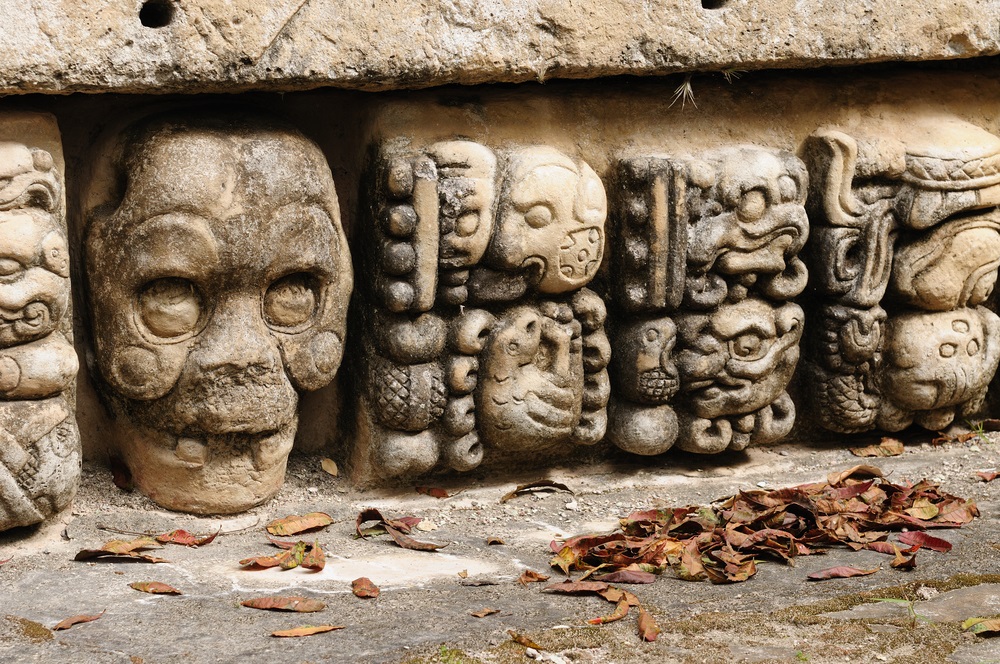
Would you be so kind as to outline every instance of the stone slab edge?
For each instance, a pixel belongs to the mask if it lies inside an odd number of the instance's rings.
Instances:
[[[660,75],[674,72],[796,68],[892,61],[932,61],[1000,54],[1000,0],[687,0],[435,0],[381,0],[345,3],[334,0],[146,0],[168,8],[159,14],[160,27],[148,27],[139,19],[144,0],[46,0],[0,0],[0,94],[90,92],[194,92],[307,89],[325,86],[373,90],[441,85],[632,75]]]

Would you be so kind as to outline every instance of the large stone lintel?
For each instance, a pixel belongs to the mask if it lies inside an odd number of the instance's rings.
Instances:
[[[0,94],[86,92],[187,92],[306,89],[327,86],[357,89],[416,88],[452,83],[466,84],[736,69],[797,68],[888,61],[932,61],[1000,54],[1000,1],[952,0],[948,2],[833,0],[656,0],[638,4],[623,0],[524,0],[517,2],[479,2],[472,0],[401,0],[346,4],[330,0],[277,0],[268,3],[220,0],[151,0],[113,3],[67,0],[31,3],[3,0],[0,21]]]

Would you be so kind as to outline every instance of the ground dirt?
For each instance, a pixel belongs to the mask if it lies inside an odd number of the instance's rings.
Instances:
[[[751,487],[776,487],[824,479],[828,472],[861,462],[842,446],[781,446],[712,458],[672,453],[656,459],[616,458],[581,467],[530,471],[502,477],[472,474],[433,484],[455,495],[441,500],[416,493],[415,485],[359,490],[321,470],[321,456],[292,456],[286,485],[274,500],[245,514],[223,518],[199,518],[162,511],[140,495],[116,489],[106,468],[88,464],[74,508],[46,526],[0,534],[0,581],[0,662],[342,662],[443,663],[548,661],[585,664],[603,662],[960,662],[1000,662],[1000,639],[986,639],[961,631],[962,619],[1000,615],[1000,480],[984,484],[974,473],[1000,466],[1000,439],[980,438],[934,446],[928,433],[908,438],[904,456],[874,460],[896,482],[926,478],[941,482],[944,491],[976,500],[983,515],[963,529],[934,531],[955,545],[950,553],[920,552],[918,568],[908,573],[888,568],[888,557],[869,551],[833,550],[828,555],[799,558],[795,567],[767,562],[749,582],[731,585],[683,582],[666,574],[654,584],[630,586],[664,630],[655,643],[640,642],[634,615],[605,626],[589,626],[586,619],[610,613],[610,605],[596,597],[563,596],[542,592],[543,583],[523,587],[515,580],[525,568],[561,577],[549,564],[551,540],[580,533],[610,531],[627,512],[657,506],[700,504]],[[241,569],[239,559],[278,552],[267,543],[264,525],[273,518],[312,511],[326,511],[336,521],[325,530],[301,538],[319,541],[328,554],[323,572]],[[76,552],[131,533],[161,533],[177,528],[208,534],[222,528],[217,541],[198,549],[171,545],[155,552],[169,563],[73,561]],[[385,536],[364,540],[352,538],[355,516],[370,505],[393,517],[412,515],[426,519],[416,537],[448,545],[438,552],[403,551]],[[265,612],[242,607],[239,601],[276,592],[323,599],[328,608],[315,614]],[[499,502],[516,485],[544,478],[567,484],[575,493],[542,493]],[[872,576],[809,583],[807,574],[836,565],[883,568]],[[300,639],[273,639],[270,632],[307,624],[338,624],[345,629]],[[153,596],[129,588],[133,581],[163,581],[183,591],[181,596]],[[366,575],[383,591],[378,599],[360,599],[351,594],[351,580]],[[48,630],[65,617],[105,612],[99,620],[56,633]],[[524,635],[544,649],[534,652],[513,641],[507,630]],[[500,611],[481,619],[470,614],[486,607]]]

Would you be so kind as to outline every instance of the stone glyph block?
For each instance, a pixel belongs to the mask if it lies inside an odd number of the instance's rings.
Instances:
[[[956,117],[928,112],[915,114],[889,113],[862,126],[821,128],[810,137],[803,149],[814,181],[810,204],[816,228],[810,257],[821,299],[813,327],[808,387],[822,425],[835,431],[854,432],[878,428],[897,432],[913,423],[938,431],[956,419],[970,417],[980,410],[1000,359],[1000,317],[985,306],[996,284],[1000,252],[1000,138]]]
[[[613,388],[608,437],[623,450],[648,455],[661,453],[675,445],[691,452],[714,453],[780,439],[790,432],[795,420],[795,408],[786,390],[797,364],[804,321],[803,309],[790,300],[805,289],[808,274],[799,254],[808,238],[809,226],[804,206],[808,180],[804,164],[790,152],[751,146],[737,146],[705,151],[690,157],[655,156],[620,160],[616,173],[611,242],[615,268],[607,277],[612,305]]]
[[[95,157],[97,165],[85,199],[87,280],[98,386],[117,418],[119,448],[140,490],[167,508],[198,513],[235,513],[267,500],[279,490],[296,431],[299,392],[321,388],[333,379],[342,357],[352,269],[332,176],[321,150],[295,130],[270,119],[250,115],[181,113],[145,119],[114,135]]]
[[[359,290],[357,341],[361,378],[354,473],[387,477],[424,473],[440,463],[461,471],[477,467],[486,453],[513,454],[598,442],[604,437],[609,386],[606,369],[610,351],[603,327],[606,312],[602,300],[586,287],[596,274],[603,256],[607,202],[602,182],[587,164],[549,147],[533,146],[501,152],[471,141],[443,141],[420,147],[387,143],[380,146],[367,179],[367,220],[361,240],[370,287]]]
[[[74,418],[74,384],[79,364],[72,342],[69,251],[66,232],[64,179],[60,137],[53,117],[35,114],[6,113],[0,115],[0,530],[38,523],[67,506],[74,496],[80,474],[80,437]]]

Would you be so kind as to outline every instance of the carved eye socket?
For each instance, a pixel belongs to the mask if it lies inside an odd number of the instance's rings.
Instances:
[[[737,209],[737,214],[742,221],[751,222],[759,220],[764,214],[767,207],[767,202],[763,192],[757,189],[744,192]]]
[[[552,213],[551,209],[543,205],[536,205],[527,211],[524,216],[525,222],[533,228],[541,228],[549,225],[552,221]]]
[[[0,277],[5,277],[14,275],[23,270],[23,266],[18,261],[8,258],[0,259]]]
[[[269,325],[281,328],[293,328],[303,325],[312,318],[318,307],[317,284],[314,276],[304,273],[297,273],[280,278],[273,282],[266,291],[263,302],[263,311],[265,319]]]
[[[456,220],[455,233],[461,237],[468,237],[474,234],[477,230],[479,226],[479,216],[476,214],[471,212],[462,215]]]
[[[946,358],[950,358],[954,356],[957,350],[957,346],[952,343],[943,343],[939,348],[939,353],[941,357]]]
[[[202,311],[202,300],[194,284],[183,278],[164,278],[152,281],[145,285],[139,297],[139,307],[142,320],[145,325],[154,335],[165,338],[174,338],[190,333],[197,327]]]
[[[967,348],[967,352],[969,356],[973,356],[979,353],[980,348],[980,344],[975,338],[969,341]]]
[[[654,328],[648,328],[645,334],[645,337],[648,342],[653,342],[657,340],[660,335],[658,331]]]
[[[754,361],[764,357],[770,348],[770,344],[767,340],[756,334],[752,333],[746,333],[729,341],[729,348],[731,356],[746,361]]]

